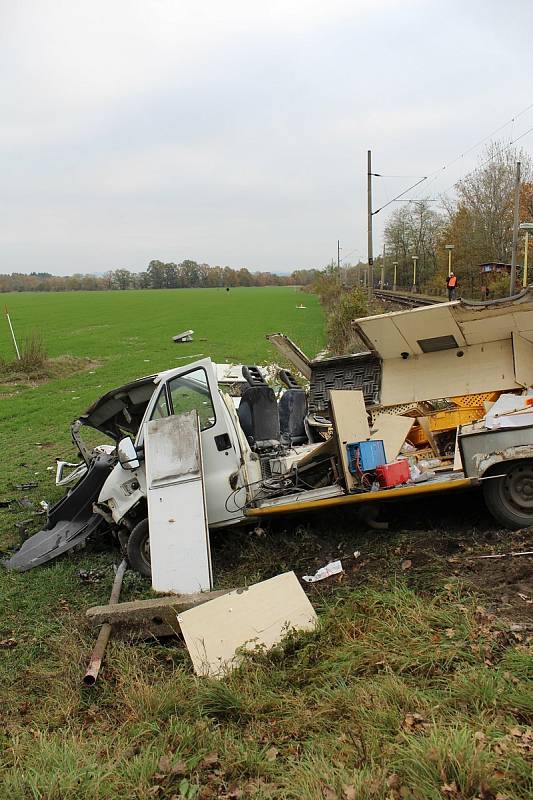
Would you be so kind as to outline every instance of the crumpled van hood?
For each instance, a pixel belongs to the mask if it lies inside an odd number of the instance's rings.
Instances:
[[[78,418],[80,423],[100,431],[117,442],[126,435],[130,435],[134,438],[137,433],[149,401],[153,394],[161,375],[152,375],[138,379],[108,392],[97,400]]]

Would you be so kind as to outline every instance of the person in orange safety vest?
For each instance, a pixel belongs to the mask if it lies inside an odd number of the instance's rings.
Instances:
[[[449,301],[456,300],[457,276],[452,271],[447,280],[448,297]]]

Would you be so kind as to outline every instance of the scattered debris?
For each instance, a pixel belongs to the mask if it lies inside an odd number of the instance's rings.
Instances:
[[[194,330],[186,330],[172,337],[172,341],[176,343],[181,343],[193,341]]]
[[[77,576],[82,582],[91,584],[100,582],[105,574],[103,570],[88,569],[90,570],[80,570],[77,574]]]
[[[203,356],[205,354],[201,353],[196,353],[198,354],[188,355],[176,357],[176,360],[183,360],[188,359],[199,358]]]
[[[0,500],[0,508],[6,508],[10,506],[16,500],[12,499],[8,499],[6,500]]]
[[[35,504],[33,501],[26,497],[22,498],[17,500],[17,501],[19,505],[23,508],[25,508],[29,509],[34,508]]]
[[[205,676],[220,677],[239,663],[239,651],[260,648],[268,649],[278,642],[291,630],[313,630],[317,620],[316,613],[293,572],[288,572],[241,590],[237,590],[178,615],[178,619],[196,674]]]
[[[341,560],[338,560],[331,562],[318,570],[313,576],[309,575],[302,576],[302,580],[308,583],[314,583],[323,580],[332,576],[343,572],[343,568]]]
[[[29,490],[35,488],[37,488],[38,484],[37,482],[30,482],[28,483],[18,484],[14,485],[14,488],[20,491],[24,491]]]
[[[533,550],[530,551],[514,552],[505,553],[501,554],[490,554],[478,556],[472,556],[472,558],[481,559],[497,559],[513,557],[529,556],[533,555]]]

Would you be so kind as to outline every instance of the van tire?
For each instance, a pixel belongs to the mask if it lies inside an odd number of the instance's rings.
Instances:
[[[515,530],[533,525],[533,460],[525,459],[508,463],[500,463],[494,467],[493,472],[501,477],[489,478],[483,482],[483,489],[484,499],[488,509],[495,519],[509,529]]]
[[[133,570],[138,572],[145,577],[151,578],[151,571],[148,518],[143,518],[133,529],[128,539],[126,551],[129,564]]]

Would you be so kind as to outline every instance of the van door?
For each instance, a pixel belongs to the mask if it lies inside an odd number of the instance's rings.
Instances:
[[[227,410],[219,393],[215,370],[211,359],[207,358],[164,373],[160,383],[148,406],[137,436],[136,446],[143,447],[144,422],[194,410],[197,410],[200,423],[204,478],[208,519],[210,526],[238,519],[242,516],[228,500],[233,491],[230,482],[230,477],[239,470],[240,462],[238,441],[228,416]]]

